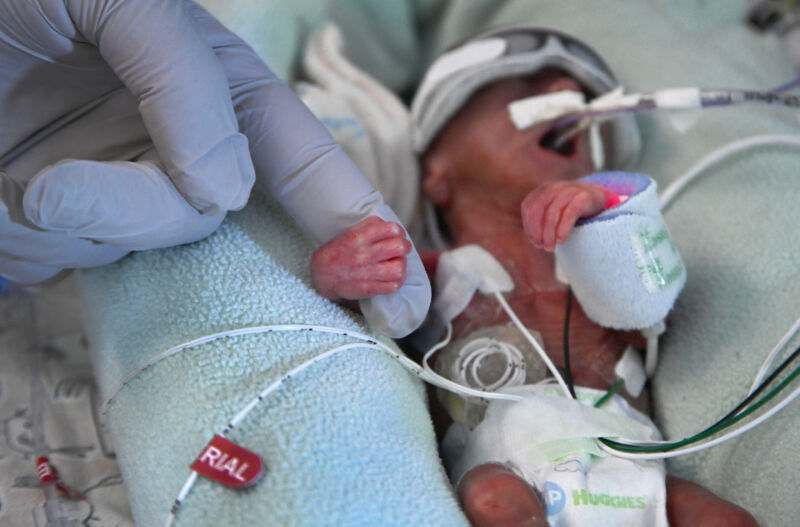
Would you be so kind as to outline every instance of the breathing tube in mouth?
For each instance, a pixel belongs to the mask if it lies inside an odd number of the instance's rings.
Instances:
[[[800,97],[793,94],[784,94],[780,92],[797,85],[796,80],[775,90],[770,91],[686,88],[670,88],[644,94],[625,94],[616,90],[587,103],[568,100],[558,94],[539,95],[512,102],[509,106],[511,117],[518,129],[522,129],[547,122],[552,123],[551,128],[546,135],[547,139],[545,146],[551,150],[562,151],[567,148],[571,139],[590,125],[616,118],[621,115],[654,110],[664,110],[668,111],[715,108],[750,103],[756,103],[783,106],[789,108],[800,108]]]

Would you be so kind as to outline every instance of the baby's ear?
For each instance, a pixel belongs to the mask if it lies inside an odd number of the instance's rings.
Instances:
[[[440,154],[436,149],[425,154],[422,160],[422,188],[424,193],[433,204],[440,207],[446,206],[450,203],[452,192],[450,173],[450,163],[446,156]]]

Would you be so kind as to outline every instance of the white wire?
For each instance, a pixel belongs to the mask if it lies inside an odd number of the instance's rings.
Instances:
[[[430,366],[428,361],[434,353],[448,344],[452,337],[452,323],[447,321],[447,334],[445,339],[435,345],[423,355],[422,366],[425,373],[436,379],[436,383],[429,380],[432,384],[436,384],[455,392],[476,396],[488,399],[500,399],[518,401],[524,399],[519,396],[495,392],[485,392],[468,388],[452,381],[436,373]],[[500,292],[495,291],[494,295],[502,307],[526,339],[540,356],[564,392],[567,398],[573,397],[563,378],[545,351],[517,316]]]
[[[793,325],[784,335],[767,356],[756,376],[747,395],[751,395],[762,381],[778,354],[800,329],[800,318],[798,318]]]
[[[266,388],[231,419],[226,428],[222,431],[225,435],[232,429],[239,424],[250,411],[282,384],[293,376],[299,373],[315,363],[320,361],[339,352],[351,349],[358,348],[380,349],[379,345],[363,343],[349,343],[332,348],[310,359],[290,370],[283,376],[272,383]]]
[[[564,392],[567,398],[572,399],[573,397],[567,385],[558,369],[554,365],[545,351],[523,323],[519,319],[515,313],[500,292],[495,291],[495,297],[514,323],[537,352],[545,363]]]
[[[704,449],[714,446],[733,438],[755,427],[774,415],[800,395],[800,385],[793,392],[763,414],[757,418],[740,427],[714,439],[697,444],[666,452],[648,453],[639,453],[623,452],[608,446],[597,440],[597,442],[601,449],[617,457],[632,459],[664,459],[697,452]],[[634,441],[630,441],[626,439],[621,439],[618,441],[632,444],[638,444]],[[648,445],[662,444],[667,442],[649,442]]]
[[[477,386],[484,390],[494,391],[504,386],[517,386],[523,384],[526,379],[526,369],[525,358],[521,351],[511,343],[487,337],[482,337],[470,341],[459,349],[457,359],[452,366],[451,375],[456,381],[469,386]],[[501,376],[489,384],[484,383],[479,370],[487,358],[498,354],[504,358],[506,367]]]
[[[112,400],[123,388],[143,371],[157,363],[175,354],[215,340],[237,336],[278,332],[306,331],[333,334],[352,337],[375,345],[380,349],[394,358],[410,371],[423,377],[423,373],[418,364],[404,356],[396,352],[386,345],[370,336],[359,332],[326,326],[302,324],[284,324],[282,325],[268,325],[247,327],[224,331],[204,336],[172,347],[152,357],[126,375],[101,406],[101,415],[105,415]]]
[[[489,392],[471,388],[455,382],[439,374],[430,366],[429,361],[434,353],[447,345],[450,341],[452,337],[452,325],[449,320],[447,323],[447,333],[444,339],[430,348],[423,356],[422,361],[422,367],[426,377],[422,377],[432,384],[449,390],[457,394],[466,395],[487,399],[492,399],[514,401],[520,401],[524,398],[520,396],[497,392]]]
[[[800,136],[781,134],[764,134],[749,137],[726,144],[707,155],[675,180],[663,190],[660,197],[662,212],[669,207],[676,196],[703,171],[727,157],[744,150],[764,145],[777,144],[800,147]]]
[[[452,338],[452,325],[451,321],[447,321],[446,328],[446,334],[443,340],[432,346],[423,356],[421,363],[425,372],[431,374],[436,374],[436,372],[430,367],[429,362],[434,353],[448,345]]]
[[[800,329],[800,317],[794,324],[782,337],[772,350],[765,360],[754,381],[753,384],[748,392],[748,396],[753,393],[763,380],[772,363],[778,354]],[[797,397],[797,389],[783,401],[774,407],[762,418],[757,419],[748,424],[741,427],[743,429],[731,437],[750,429],[775,414],[779,410],[778,406],[782,407],[792,400]],[[676,454],[663,457],[673,457],[687,453],[692,453],[717,444],[711,442],[716,440],[710,440],[687,448],[672,450]],[[645,446],[668,445],[675,441],[669,440],[640,442],[635,440],[621,439],[620,441],[632,445]],[[604,445],[609,452],[613,452],[615,456],[618,451],[611,447]],[[724,441],[730,438],[723,435],[718,442]],[[660,459],[660,457],[655,457],[651,459]],[[640,454],[633,453],[633,455],[639,456]],[[746,409],[743,408],[738,414]]]
[[[171,527],[173,524],[178,510],[183,501],[189,493],[198,477],[198,473],[193,470],[187,479],[174,502],[169,514],[165,522],[165,527]]]

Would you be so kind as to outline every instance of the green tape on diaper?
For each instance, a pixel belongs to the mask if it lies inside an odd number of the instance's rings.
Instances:
[[[536,446],[540,453],[548,459],[552,463],[556,463],[566,459],[587,454],[597,457],[605,457],[606,455],[597,445],[597,441],[593,438],[570,438],[551,441],[541,443]]]
[[[662,224],[660,228],[652,229],[644,227],[630,235],[641,279],[648,292],[655,293],[664,290],[680,278],[684,271],[684,265],[666,227]]]

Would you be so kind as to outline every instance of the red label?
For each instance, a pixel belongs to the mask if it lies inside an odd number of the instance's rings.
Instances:
[[[215,435],[192,465],[191,469],[211,479],[231,487],[243,487],[255,484],[263,474],[263,463],[258,455],[232,442],[220,435]]]
[[[41,457],[37,459],[36,466],[40,481],[43,484],[47,484],[56,482],[57,477],[52,468],[47,457]]]
[[[55,467],[51,465],[47,457],[42,456],[37,459],[36,466],[40,481],[42,485],[55,484],[56,491],[62,496],[74,500],[84,500],[84,495],[79,492],[66,487],[62,485],[59,479],[58,473]]]

